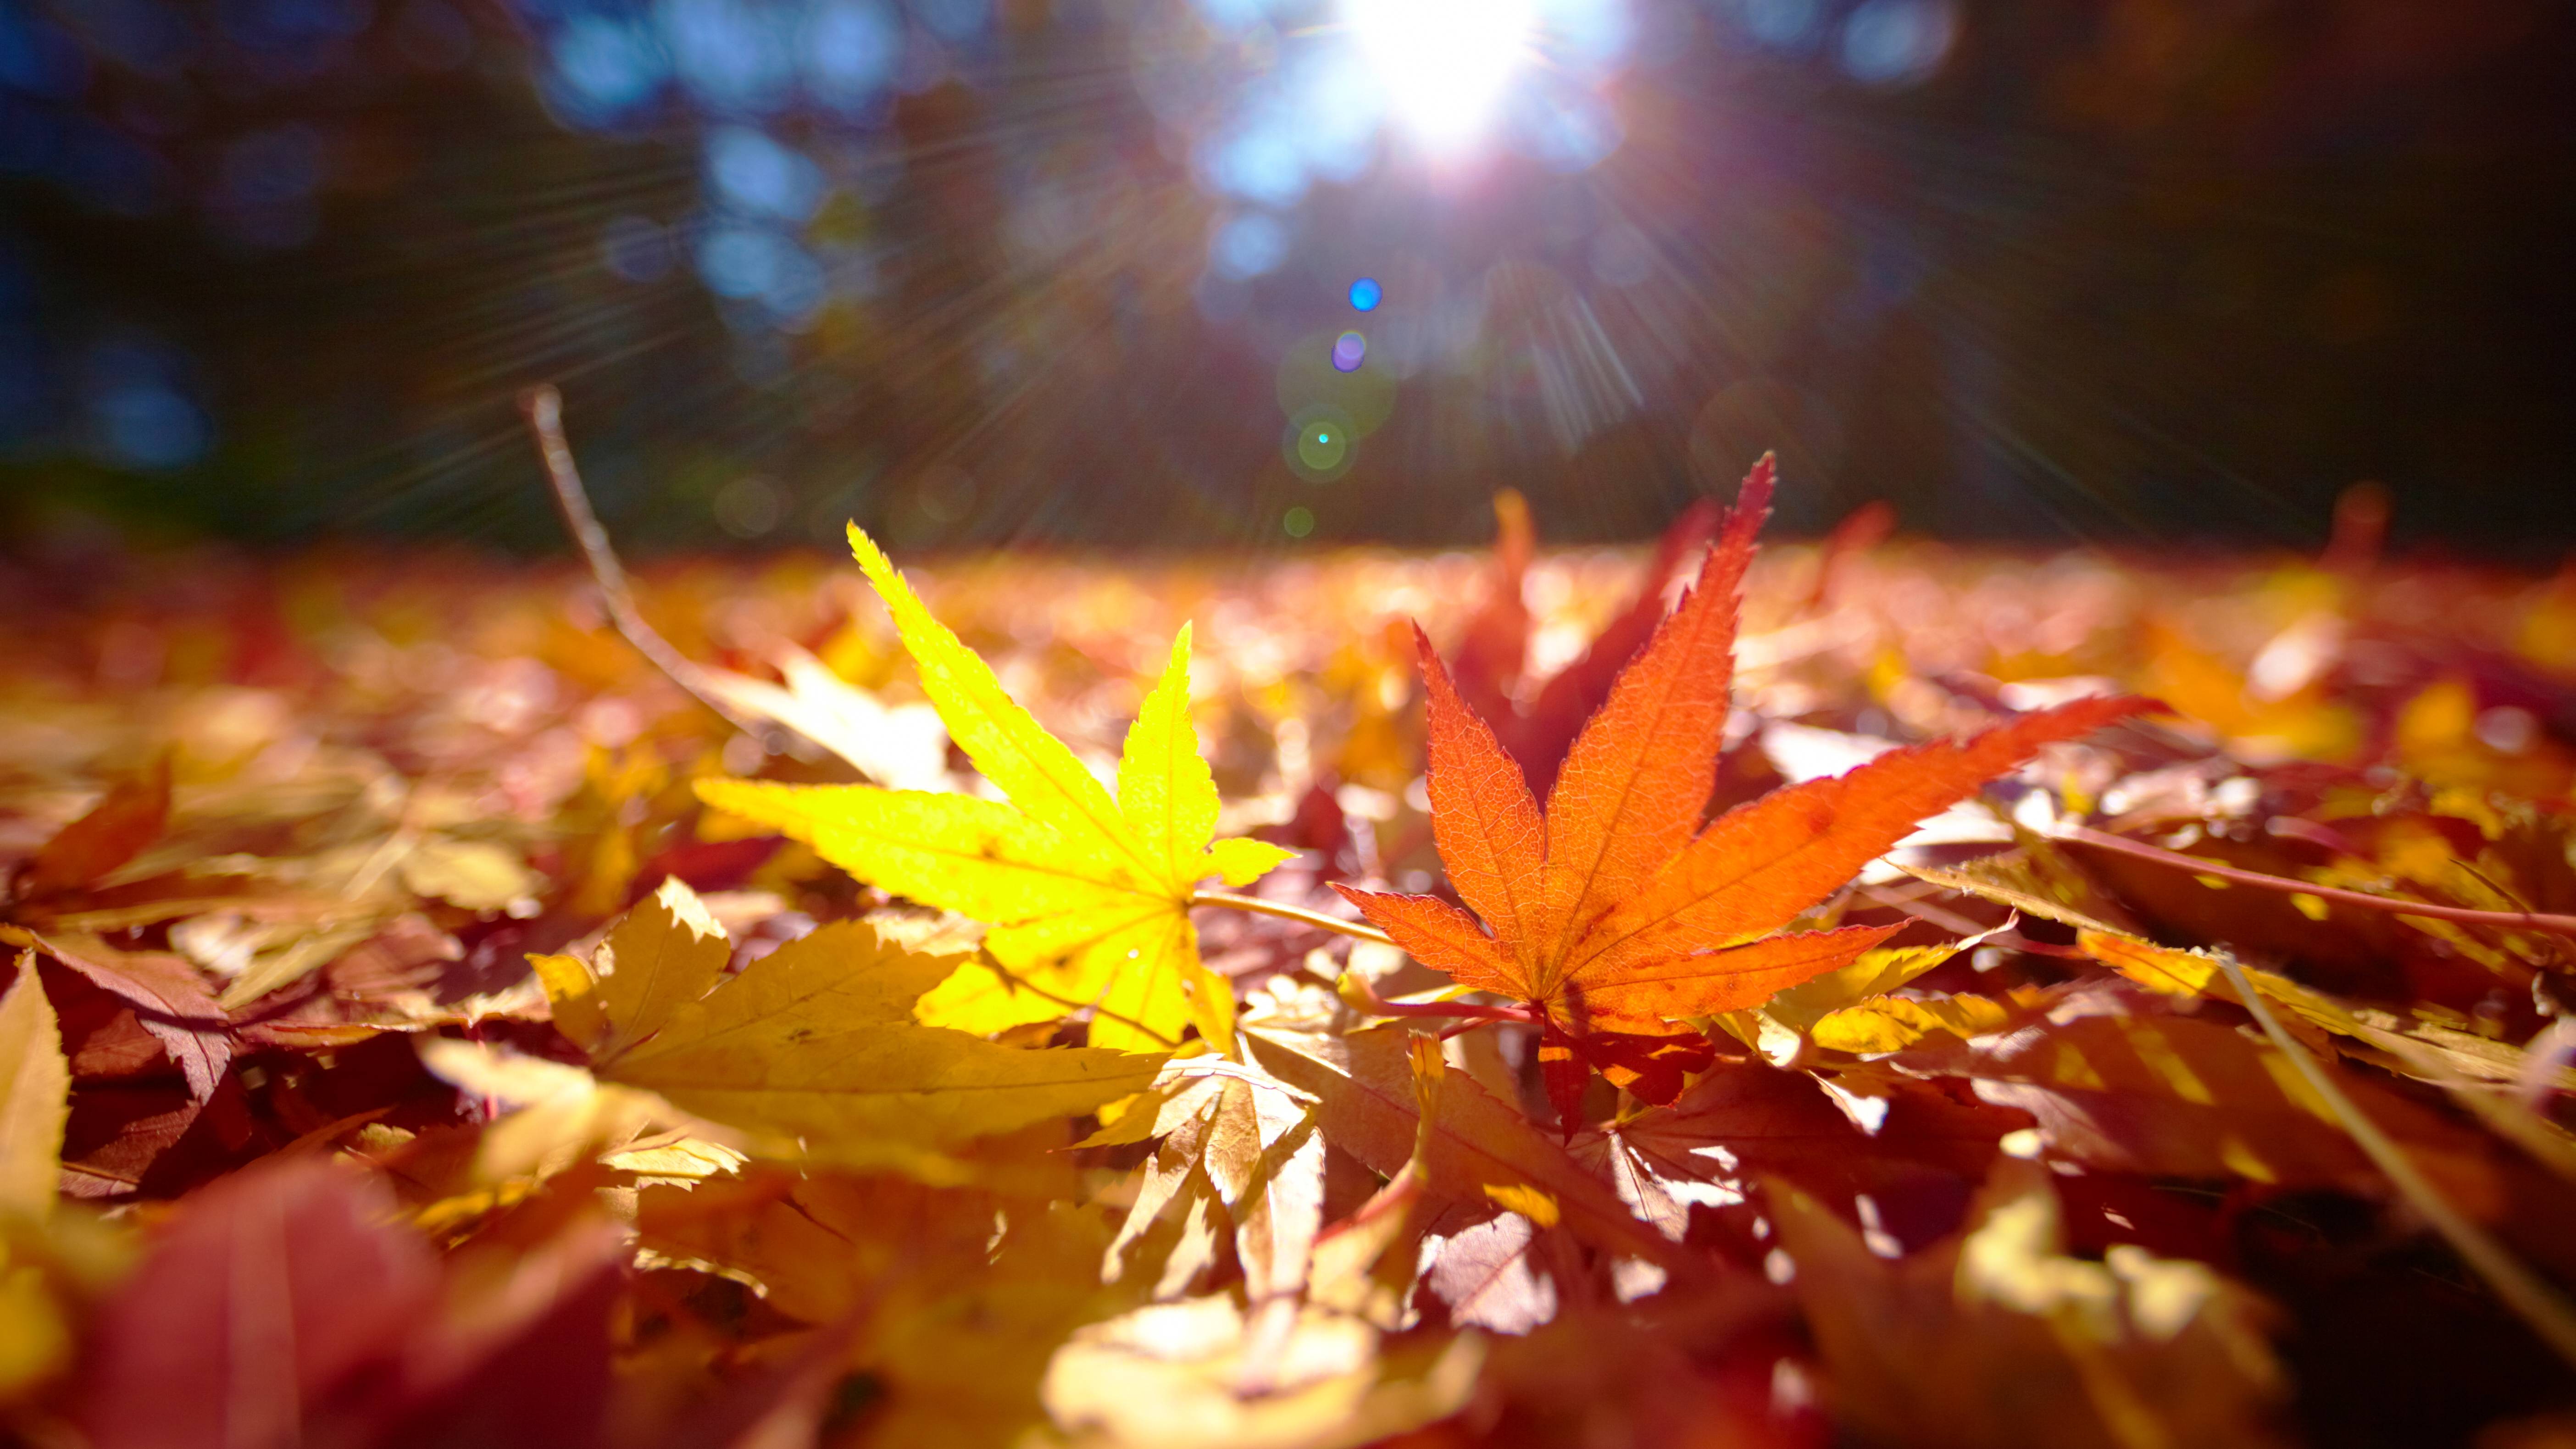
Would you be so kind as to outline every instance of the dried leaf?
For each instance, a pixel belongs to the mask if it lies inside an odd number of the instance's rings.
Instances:
[[[1491,1210],[1488,1189],[1538,1188],[1555,1199],[1566,1227],[1587,1241],[1686,1272],[1698,1266],[1677,1257],[1663,1240],[1634,1220],[1610,1189],[1559,1146],[1539,1134],[1519,1111],[1495,1100],[1469,1078],[1447,1073],[1425,1143],[1424,1189],[1436,1200]],[[1394,1174],[1412,1159],[1422,1124],[1406,1032],[1387,1029],[1357,1031],[1337,1038],[1253,1025],[1245,1029],[1255,1060],[1281,1080],[1319,1098],[1325,1136],[1378,1172]]]
[[[1294,1305],[1285,1335],[1265,1340],[1260,1324],[1222,1296],[1153,1305],[1078,1332],[1050,1363],[1044,1389],[1047,1410],[1068,1444],[1088,1449],[1345,1449],[1402,1434],[1458,1412],[1474,1385],[1483,1353],[1469,1336],[1381,1351],[1378,1330],[1361,1320]],[[1244,1377],[1272,1362],[1288,1368],[1247,1392]]]
[[[547,974],[559,1002],[596,1002],[600,1049],[591,1066],[600,1081],[650,1092],[690,1116],[748,1132],[772,1151],[797,1151],[816,1160],[867,1164],[938,1151],[1043,1120],[1075,1115],[1150,1086],[1162,1058],[1094,1049],[1023,1050],[912,1022],[915,998],[953,970],[958,958],[921,956],[885,939],[865,922],[839,923],[787,944],[730,978],[720,976],[730,946],[687,888],[674,883],[634,911],[608,939],[618,968],[576,978],[558,967]]]
[[[56,1198],[71,1079],[55,1015],[39,981],[33,951],[21,951],[13,982],[0,997],[0,1221],[12,1216],[42,1220],[51,1210]]]
[[[142,776],[115,784],[96,805],[47,840],[24,869],[15,885],[20,899],[41,898],[87,887],[126,863],[159,838],[168,827],[172,786],[170,758],[165,752]]]
[[[2263,1335],[2275,1315],[2260,1299],[2201,1264],[2163,1259],[2121,1244],[2100,1263],[2064,1256],[2057,1203],[2043,1171],[2008,1159],[1999,1164],[1960,1239],[1893,1264],[1869,1252],[1858,1234],[1798,1189],[1783,1185],[1766,1194],[1795,1275],[1793,1286],[1819,1342],[1837,1415],[1877,1441],[1913,1446],[2103,1446],[2107,1449],[2281,1443],[2271,1421],[2284,1393],[2281,1371]]]
[[[191,1094],[201,1100],[211,1095],[233,1056],[234,1046],[231,1022],[194,968],[182,958],[164,953],[125,952],[93,936],[74,934],[40,935],[15,926],[0,925],[0,941],[33,947],[102,988],[136,1005],[140,1024],[157,1039],[184,1074]]]

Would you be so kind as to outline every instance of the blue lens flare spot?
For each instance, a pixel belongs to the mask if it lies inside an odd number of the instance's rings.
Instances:
[[[1353,308],[1361,312],[1373,311],[1383,299],[1383,291],[1379,282],[1373,278],[1363,277],[1352,284],[1348,297]]]
[[[1346,373],[1356,371],[1364,362],[1367,350],[1366,338],[1358,331],[1346,331],[1336,340],[1331,350],[1331,361],[1336,370]]]

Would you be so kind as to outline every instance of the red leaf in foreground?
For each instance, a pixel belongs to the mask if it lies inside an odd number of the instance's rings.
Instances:
[[[1626,668],[1572,747],[1541,814],[1517,764],[1461,697],[1425,641],[1433,832],[1452,885],[1492,935],[1440,902],[1337,888],[1409,951],[1466,984],[1520,998],[1543,1016],[1543,1074],[1568,1134],[1590,1069],[1650,1101],[1669,1101],[1707,1047],[1687,1020],[1755,1006],[1777,992],[1848,963],[1898,928],[1881,926],[1775,935],[1932,815],[1967,797],[2052,742],[2077,737],[2147,707],[2135,698],[2089,699],[2031,714],[1967,740],[1936,742],[1888,754],[1844,776],[1785,788],[1698,829],[1715,777],[1728,705],[1738,595],[1771,493],[1773,463],[1757,463],[1688,594]]]
[[[307,1406],[354,1372],[389,1359],[413,1319],[431,1310],[439,1286],[436,1259],[417,1235],[385,1225],[395,1206],[381,1186],[321,1162],[289,1160],[236,1175],[193,1197],[149,1258],[103,1309],[77,1421],[97,1449],[209,1449],[299,1442]]]
[[[398,1222],[398,1205],[379,1180],[321,1160],[283,1156],[231,1176],[186,1199],[142,1266],[102,1306],[71,1415],[94,1449],[207,1449],[298,1444],[549,1444],[573,1449],[598,1442],[609,1386],[609,1324],[626,1250],[621,1230],[594,1217],[578,1218],[542,1243],[491,1249],[479,1267],[444,1270],[426,1242]]]

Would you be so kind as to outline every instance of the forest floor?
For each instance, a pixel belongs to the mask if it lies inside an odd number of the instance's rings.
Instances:
[[[2012,763],[1799,915],[1801,925],[1884,927],[1867,956],[1761,1002],[1689,1016],[1684,1078],[1555,1072],[1513,991],[1469,992],[1362,926],[1333,883],[1467,898],[1426,763],[1417,620],[1505,748],[1540,782],[1701,553],[1699,519],[1666,550],[1538,550],[1512,512],[1498,550],[1109,560],[1034,555],[902,558],[930,610],[1140,820],[1120,745],[1141,713],[1206,759],[1219,836],[1268,841],[1257,883],[1162,899],[1164,985],[1029,966],[1030,897],[979,912],[940,891],[1011,853],[1029,793],[989,753],[1024,725],[925,691],[915,660],[940,658],[844,558],[701,558],[640,569],[643,614],[751,731],[738,730],[637,653],[577,567],[428,553],[103,554],[0,566],[0,934],[17,966],[0,1027],[0,1423],[32,1444],[1347,1444],[2576,1445],[2576,1027],[2576,580],[2383,559],[2019,554],[1861,537],[1764,550],[1747,580],[1710,814],[1930,741],[2108,691],[2162,706]],[[966,851],[920,889],[857,817],[710,806],[729,779],[973,794],[902,845]],[[1154,694],[1182,624],[1193,625],[1183,695]]]

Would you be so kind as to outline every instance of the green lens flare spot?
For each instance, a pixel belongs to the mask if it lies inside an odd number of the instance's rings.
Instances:
[[[1322,425],[1301,431],[1297,446],[1301,460],[1311,469],[1321,472],[1339,466],[1349,451],[1349,441],[1341,430],[1330,425]]]
[[[1293,472],[1310,483],[1330,482],[1346,473],[1356,458],[1356,433],[1347,414],[1332,406],[1316,406],[1302,411],[1291,422],[1282,444],[1283,457]]]
[[[1283,531],[1291,538],[1303,539],[1311,534],[1315,525],[1315,516],[1311,510],[1302,506],[1293,506],[1286,510],[1282,522]]]

